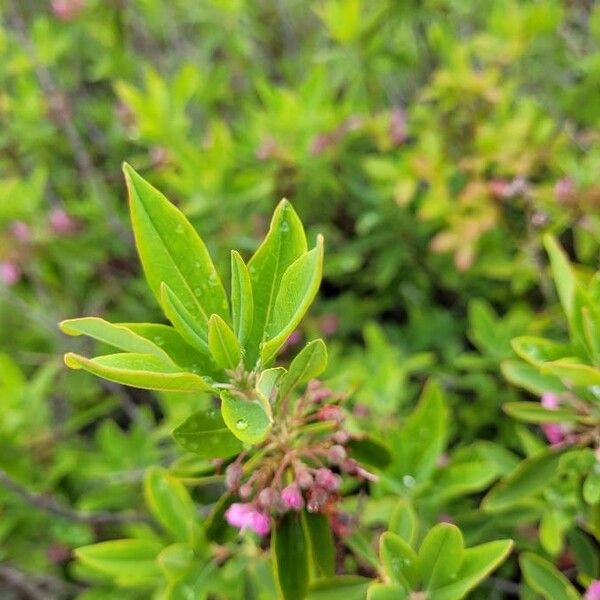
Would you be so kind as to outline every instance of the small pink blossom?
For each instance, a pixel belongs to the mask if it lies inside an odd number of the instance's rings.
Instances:
[[[270,529],[270,521],[268,516],[251,504],[237,503],[233,503],[225,513],[225,517],[227,521],[231,526],[239,528],[242,532],[249,529],[262,536],[266,535]]]
[[[324,336],[328,337],[332,335],[337,331],[339,324],[339,319],[337,315],[332,313],[330,313],[322,316],[319,322],[319,327],[321,332]]]
[[[31,232],[29,226],[25,222],[21,221],[16,221],[11,224],[9,230],[12,236],[18,241],[24,243],[29,241],[31,237]]]
[[[390,138],[394,146],[398,146],[404,143],[408,137],[407,130],[407,125],[406,114],[403,109],[399,107],[395,107],[392,111],[390,120],[389,131]]]
[[[309,381],[307,388],[310,398],[314,402],[320,402],[333,396],[333,392],[328,388],[322,384],[322,382],[317,379],[313,379]]]
[[[557,394],[547,392],[542,395],[541,401],[541,405],[545,408],[551,410],[556,410],[559,406],[559,398]]]
[[[240,486],[239,490],[239,494],[242,499],[247,499],[252,495],[253,489],[251,484],[247,483]]]
[[[22,276],[22,272],[19,266],[15,262],[11,261],[4,261],[0,263],[0,281],[1,281],[8,286],[13,286],[17,284],[20,280]]]
[[[329,491],[334,491],[338,489],[341,482],[340,477],[333,473],[330,469],[324,468],[319,468],[316,472],[315,477],[315,481],[317,485]]]
[[[49,219],[50,225],[54,233],[58,235],[69,235],[75,232],[77,228],[77,223],[63,208],[52,208]]]
[[[288,508],[293,510],[298,511],[302,509],[304,505],[304,500],[300,491],[299,487],[296,483],[292,483],[283,489],[281,493],[281,499],[284,505]]]
[[[557,181],[554,187],[554,195],[557,201],[561,203],[565,203],[571,199],[575,193],[576,190],[575,183],[572,178],[568,177],[564,177]]]
[[[258,495],[258,502],[261,507],[265,509],[269,509],[273,507],[278,503],[279,498],[279,494],[274,488],[269,487],[262,489]]]
[[[53,13],[56,18],[62,21],[70,21],[77,17],[84,7],[84,3],[83,0],[52,0],[51,4]]]
[[[594,580],[588,587],[584,596],[584,600],[600,600],[600,580]]]

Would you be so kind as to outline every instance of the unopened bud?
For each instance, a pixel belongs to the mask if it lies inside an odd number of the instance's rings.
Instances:
[[[340,423],[344,420],[345,416],[343,411],[340,407],[333,405],[327,405],[320,408],[317,413],[317,418],[322,421],[334,421]]]
[[[248,499],[252,495],[253,489],[252,485],[248,483],[247,483],[240,486],[239,491],[239,496],[243,499]]]
[[[308,489],[313,485],[314,481],[313,477],[305,467],[301,467],[296,469],[296,481],[300,487],[300,488],[304,489]]]
[[[277,491],[270,487],[268,488],[262,489],[258,496],[258,502],[260,506],[266,509],[272,508],[277,502],[279,498],[279,495]]]
[[[329,469],[325,468],[321,468],[317,470],[315,477],[315,481],[317,485],[329,491],[335,491],[339,488],[340,484],[340,478]]]
[[[225,482],[226,486],[229,491],[233,491],[237,489],[241,482],[243,474],[242,468],[239,464],[233,463],[226,468],[225,473]]]
[[[281,495],[281,499],[284,505],[288,508],[293,510],[298,511],[302,509],[304,505],[304,500],[301,493],[298,484],[293,483],[288,486],[282,490]]]
[[[328,459],[331,463],[335,464],[339,464],[345,460],[347,455],[346,451],[344,447],[338,444],[337,444],[330,447],[327,454]]]

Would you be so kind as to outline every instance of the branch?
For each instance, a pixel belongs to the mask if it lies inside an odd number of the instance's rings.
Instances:
[[[135,512],[128,512],[118,513],[106,511],[90,512],[73,509],[58,502],[51,497],[44,494],[38,494],[31,492],[19,483],[14,480],[5,470],[0,469],[0,484],[20,497],[28,504],[40,510],[48,512],[76,522],[85,523],[92,525],[113,524],[126,524],[134,522],[144,522],[154,527],[154,522],[145,515]]]

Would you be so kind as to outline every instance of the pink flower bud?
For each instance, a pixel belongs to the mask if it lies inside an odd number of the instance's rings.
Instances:
[[[340,407],[333,405],[326,405],[319,409],[317,413],[317,418],[322,421],[334,421],[340,423],[344,420],[345,416],[343,411]]]
[[[15,221],[10,226],[9,230],[12,236],[18,241],[24,243],[28,242],[31,238],[31,233],[30,229],[28,225],[22,221]]]
[[[302,509],[304,505],[304,501],[299,487],[296,483],[292,483],[283,489],[281,493],[281,499],[284,505],[288,508],[293,510],[298,511]]]
[[[69,235],[75,232],[77,228],[77,223],[63,208],[53,208],[50,214],[49,222],[52,229],[55,234],[60,236],[65,235]]]
[[[333,473],[330,469],[324,468],[319,468],[316,473],[315,477],[315,481],[317,485],[329,491],[336,491],[339,487],[341,482],[340,477]]]
[[[330,389],[326,387],[317,379],[312,379],[314,380],[309,381],[307,388],[308,393],[311,400],[316,403],[329,398],[334,394]]]
[[[240,486],[239,491],[239,496],[243,499],[248,499],[252,495],[253,489],[252,485],[248,483],[247,483]]]
[[[561,443],[565,440],[565,431],[563,427],[558,423],[541,423],[541,428],[545,435],[548,441],[552,445],[557,445]]]
[[[407,131],[406,114],[401,108],[397,107],[392,110],[390,121],[389,132],[391,141],[394,146],[398,146],[405,142],[407,138]]]
[[[336,431],[333,435],[332,438],[336,443],[341,444],[346,444],[350,439],[350,435],[347,431],[343,430],[338,430],[340,431]]]
[[[17,284],[20,280],[22,276],[22,272],[19,266],[15,262],[11,261],[0,262],[0,281],[1,281],[8,286],[13,286]]]
[[[225,473],[225,484],[228,490],[232,491],[236,490],[239,486],[241,482],[243,474],[242,469],[240,465],[236,463],[232,463],[226,468]]]
[[[279,499],[279,495],[277,491],[270,487],[262,490],[261,491],[258,496],[258,502],[261,507],[266,509],[270,509],[274,507],[277,503]]]
[[[557,394],[547,392],[542,395],[541,401],[541,405],[545,408],[551,410],[556,410],[559,406],[559,398]]]
[[[302,466],[303,467],[297,467],[295,471],[296,479],[297,484],[303,489],[308,489],[313,485],[314,481],[313,477],[306,468]]]
[[[508,181],[500,179],[494,179],[488,182],[488,190],[492,197],[499,200],[506,199],[511,196],[511,185]]]
[[[600,580],[594,580],[588,587],[584,596],[584,600],[600,600]]]
[[[276,141],[271,137],[269,136],[265,138],[256,152],[256,158],[261,161],[266,160],[274,156],[276,152],[278,147]]]
[[[321,332],[324,336],[328,337],[332,335],[337,331],[339,324],[339,320],[336,314],[331,313],[322,316],[319,322],[319,327]]]
[[[69,21],[74,19],[82,11],[84,3],[83,0],[52,0],[51,4],[53,13],[56,18],[62,21]]]
[[[346,459],[347,455],[346,451],[344,447],[336,444],[330,447],[327,453],[328,460],[333,464],[340,464]]]
[[[233,503],[225,513],[225,518],[230,525],[239,528],[242,532],[247,529],[250,529],[259,535],[266,535],[270,529],[270,521],[267,515],[260,511],[253,504]]]
[[[441,523],[445,523],[454,524],[455,522],[453,518],[448,514],[447,513],[443,513],[438,516],[438,522]]]
[[[563,203],[570,201],[573,197],[575,193],[576,189],[575,183],[572,178],[566,177],[557,181],[554,187],[554,196],[558,202]]]
[[[313,513],[318,512],[326,505],[329,498],[329,493],[324,489],[319,487],[315,487],[310,490],[308,499],[307,504],[307,508],[308,512]]]

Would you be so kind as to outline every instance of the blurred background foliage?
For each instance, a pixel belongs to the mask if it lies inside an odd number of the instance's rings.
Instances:
[[[478,497],[518,454],[527,454],[544,441],[537,428],[517,425],[501,412],[501,403],[529,397],[503,380],[499,363],[514,356],[510,341],[514,336],[563,330],[540,235],[554,232],[583,273],[596,270],[600,228],[600,6],[588,0],[412,0],[206,0],[5,0],[0,6],[0,398],[0,468],[32,494],[26,504],[16,491],[0,487],[0,575],[9,583],[23,569],[53,597],[68,597],[84,589],[72,563],[72,548],[111,536],[122,524],[87,518],[88,511],[143,511],[140,482],[144,468],[161,463],[183,474],[196,467],[182,458],[167,434],[204,398],[158,396],[105,383],[83,373],[64,373],[59,356],[69,345],[55,326],[63,318],[94,314],[118,321],[158,321],[160,313],[142,279],[129,228],[120,162],[127,160],[183,209],[207,241],[222,273],[227,271],[230,246],[251,253],[264,232],[275,203],[284,196],[291,200],[313,237],[319,231],[326,237],[326,277],[316,306],[289,345],[316,333],[330,338],[329,385],[348,393],[360,427],[394,436],[415,403],[426,378],[434,374],[443,387],[451,417],[443,417],[443,450],[452,449],[458,475],[428,469],[422,473],[428,494],[420,517],[429,524],[458,508],[475,541],[487,538],[481,527],[516,537],[522,548],[537,548],[536,534],[508,519],[482,517],[475,509]],[[399,457],[387,485],[395,494],[407,482]],[[75,512],[62,515],[46,508],[47,497]],[[504,467],[490,468],[489,455],[506,452]],[[101,587],[87,598],[110,598],[110,589]],[[546,550],[558,556],[567,547],[561,542]],[[431,491],[446,477],[442,496]]]

